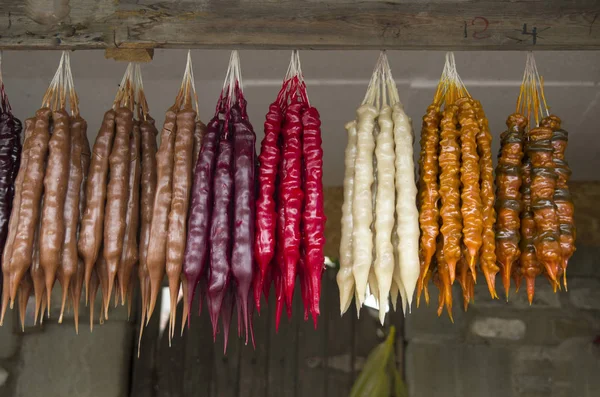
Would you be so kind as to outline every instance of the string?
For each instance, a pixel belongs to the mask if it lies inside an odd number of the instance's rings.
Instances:
[[[195,105],[196,113],[196,119],[198,120],[200,119],[199,110],[199,104],[198,97],[195,85],[195,81],[192,64],[191,57],[191,52],[192,51],[188,50],[188,57],[190,64],[190,75],[189,77],[191,81],[191,85],[192,87]]]
[[[60,75],[62,74],[64,59],[64,52],[63,52],[57,69],[42,100],[42,107],[46,107],[50,108],[55,101],[54,98],[56,94],[56,90],[59,82]]]
[[[383,50],[380,54],[374,69],[369,83],[367,89],[365,96],[361,104],[364,105],[366,104],[373,105],[375,101],[376,89],[375,88],[378,83],[379,75],[378,71],[380,70],[383,59],[383,54],[384,56]]]
[[[71,114],[74,116],[79,116],[79,99],[75,90],[71,67],[70,62],[70,53],[67,52],[66,57],[65,71],[67,79],[68,88],[69,94],[69,101],[71,109]]]

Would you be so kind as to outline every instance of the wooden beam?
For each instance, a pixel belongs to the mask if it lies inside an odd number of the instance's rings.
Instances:
[[[105,51],[105,59],[113,59],[116,61],[124,62],[128,62],[147,63],[152,61],[154,54],[154,49],[136,48],[122,48],[108,47]]]
[[[600,50],[600,2],[593,0],[561,1],[491,0],[309,0],[305,1],[275,0],[183,0],[57,0],[50,2],[39,0],[0,0],[0,49],[79,49],[132,48],[289,48],[312,49],[378,49],[513,50]]]

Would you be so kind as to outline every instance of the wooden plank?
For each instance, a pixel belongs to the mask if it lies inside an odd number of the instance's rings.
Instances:
[[[564,1],[514,1],[408,0],[346,1],[330,0],[302,2],[296,1],[253,1],[211,0],[197,1],[121,0],[79,0],[47,2],[35,8],[20,0],[1,0],[3,12],[0,16],[0,49],[101,49],[109,47],[130,48],[226,48],[250,48],[371,49],[413,49],[560,50],[591,50],[600,48],[600,3],[594,0]]]
[[[326,291],[328,304],[327,311],[322,314],[328,318],[328,335],[326,363],[327,369],[327,383],[325,389],[326,395],[335,394],[342,396],[349,396],[352,385],[354,376],[353,369],[353,346],[356,317],[353,304],[348,312],[340,317],[339,291],[336,281],[336,271],[329,269],[325,271],[323,283],[327,286]]]
[[[110,59],[114,59],[115,61],[126,62],[130,62],[147,63],[152,61],[154,54],[154,49],[134,48],[118,48],[110,47],[105,49],[105,58]]]

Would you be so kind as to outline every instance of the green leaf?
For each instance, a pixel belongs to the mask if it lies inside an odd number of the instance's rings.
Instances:
[[[386,370],[391,356],[395,360],[394,350],[395,328],[391,326],[389,334],[385,341],[374,348],[367,358],[363,369],[354,384],[349,397],[379,397],[377,396],[388,397],[390,394],[390,389],[391,381],[389,372]]]
[[[408,392],[400,374],[400,372],[396,369],[398,368],[394,368],[393,374],[394,392],[394,397],[408,397]]]

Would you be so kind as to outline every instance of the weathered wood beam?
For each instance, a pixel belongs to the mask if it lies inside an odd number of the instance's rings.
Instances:
[[[323,0],[319,1],[229,0],[166,1],[144,0],[0,0],[0,49],[80,49],[131,48],[296,48],[319,49],[424,49],[546,50],[600,49],[600,2],[593,0],[558,1],[420,0]]]
[[[113,59],[116,61],[124,62],[128,62],[147,63],[152,61],[154,54],[154,49],[140,48],[122,48],[108,47],[105,51],[105,58],[109,59]]]

